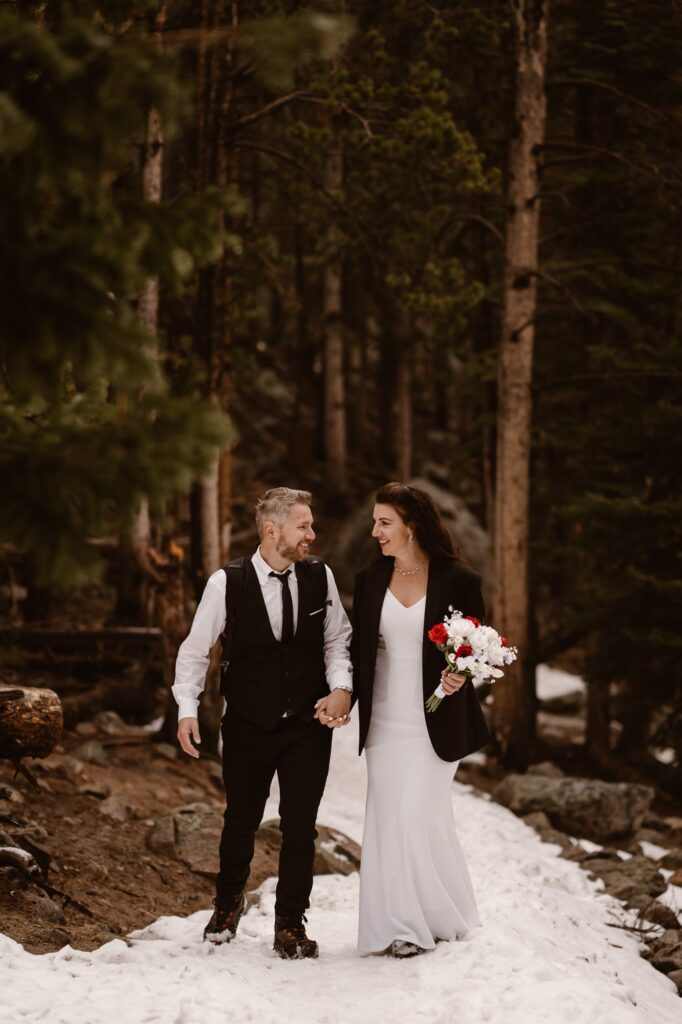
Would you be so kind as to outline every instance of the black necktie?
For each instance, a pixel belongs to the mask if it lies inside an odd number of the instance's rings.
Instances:
[[[286,643],[290,642],[294,634],[293,609],[292,599],[289,587],[288,579],[291,569],[279,574],[273,571],[268,574],[278,580],[282,586],[282,628],[281,639],[282,643]]]

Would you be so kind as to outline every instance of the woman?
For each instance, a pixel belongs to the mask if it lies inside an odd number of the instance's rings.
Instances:
[[[363,953],[389,952],[396,956],[412,956],[434,948],[436,941],[458,938],[480,923],[471,881],[455,829],[451,801],[451,783],[461,758],[487,744],[490,736],[472,683],[463,676],[443,672],[443,654],[427,639],[427,631],[453,608],[483,620],[484,614],[479,577],[459,559],[450,536],[429,494],[418,488],[391,482],[377,492],[372,535],[379,544],[381,556],[356,576],[353,616],[354,689],[359,702],[360,748],[367,752],[368,785],[360,884],[359,950]],[[433,714],[425,712],[425,701],[442,681],[448,695]]]

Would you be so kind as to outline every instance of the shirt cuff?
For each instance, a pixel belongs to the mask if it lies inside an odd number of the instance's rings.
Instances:
[[[329,688],[330,692],[336,689],[341,689],[353,694],[353,686],[350,677],[346,675],[341,675],[328,681]]]
[[[191,698],[183,698],[178,701],[178,720],[188,717],[194,718],[198,718],[198,710],[199,702]]]

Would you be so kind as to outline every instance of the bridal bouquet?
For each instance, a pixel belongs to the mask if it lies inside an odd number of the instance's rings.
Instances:
[[[517,649],[508,645],[507,638],[500,636],[492,626],[483,625],[476,618],[451,609],[451,615],[445,617],[444,621],[433,626],[428,632],[428,638],[443,652],[449,672],[463,674],[477,683],[490,682],[503,676],[502,666],[513,663],[517,656]],[[447,694],[441,683],[426,702],[427,711],[434,712]]]

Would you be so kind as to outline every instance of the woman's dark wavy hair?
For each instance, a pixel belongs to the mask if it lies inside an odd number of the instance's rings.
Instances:
[[[404,523],[413,529],[416,541],[430,559],[453,560],[461,558],[460,552],[453,540],[433,500],[427,492],[420,488],[396,482],[390,482],[381,487],[376,494],[376,503],[390,505],[396,510]]]

